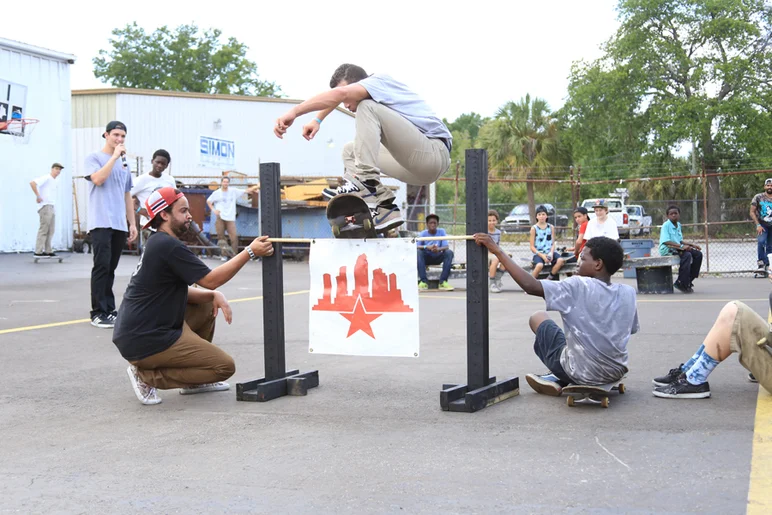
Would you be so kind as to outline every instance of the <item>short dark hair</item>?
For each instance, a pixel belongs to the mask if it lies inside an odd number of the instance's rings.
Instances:
[[[153,229],[158,230],[164,221],[159,212],[150,221],[149,227]],[[179,199],[177,199],[170,205],[165,208],[162,212],[171,213],[173,206]],[[176,187],[174,190],[175,196],[181,193]]]
[[[172,163],[171,162],[171,158],[169,152],[163,149],[160,149],[155,151],[152,157],[151,161],[160,156],[166,158],[168,164]]]
[[[230,183],[230,179],[231,180],[229,176],[223,176],[221,179],[221,185],[224,180],[228,180]]]
[[[680,215],[680,209],[678,206],[674,205],[669,205],[666,211],[666,214],[669,214],[671,210],[676,210]]]
[[[542,212],[546,214],[548,213],[548,212],[547,208],[543,205],[539,205],[536,209],[535,214]]]
[[[574,209],[574,213],[579,213],[584,215],[587,217],[589,217],[589,213],[587,209],[585,207],[581,206]]]
[[[496,221],[500,220],[500,216],[498,212],[494,209],[492,209],[488,211],[488,217],[493,216],[498,220]]]
[[[362,67],[352,64],[346,63],[339,66],[334,72],[330,81],[330,88],[336,88],[341,81],[345,81],[349,84],[358,82],[368,76],[364,69]]]
[[[611,275],[617,272],[622,266],[624,258],[624,252],[621,246],[617,241],[607,237],[601,236],[588,239],[585,245],[589,250],[594,259],[603,261],[606,271]]]
[[[440,220],[439,216],[433,213],[428,215],[427,215],[425,219],[427,223],[432,219],[435,219],[438,224]]]

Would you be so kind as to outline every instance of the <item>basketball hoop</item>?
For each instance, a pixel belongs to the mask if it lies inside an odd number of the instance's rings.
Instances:
[[[19,119],[12,119],[5,122],[0,122],[0,134],[6,134],[12,136],[14,143],[21,144],[26,144],[30,141],[31,135],[34,131],[39,120],[32,118],[21,118]]]

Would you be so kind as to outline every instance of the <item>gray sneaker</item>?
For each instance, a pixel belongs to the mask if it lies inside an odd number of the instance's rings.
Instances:
[[[380,205],[375,208],[371,208],[371,213],[374,221],[376,233],[386,232],[403,224],[404,220],[398,207],[392,203],[387,205]]]
[[[137,368],[133,365],[131,365],[126,369],[135,394],[140,402],[145,405],[153,405],[161,403],[162,399],[158,396],[156,388],[144,383],[137,374]]]
[[[553,396],[560,396],[562,392],[562,388],[557,377],[550,373],[542,375],[530,374],[526,374],[526,380],[533,390],[538,393]]]
[[[195,394],[209,392],[220,391],[224,391],[229,390],[230,386],[228,382],[218,382],[214,383],[203,384],[179,389],[179,393],[183,395]]]
[[[330,199],[342,194],[353,194],[359,196],[370,205],[376,204],[376,192],[377,188],[371,188],[366,185],[355,176],[353,175],[345,174],[343,177],[344,181],[342,185],[336,188],[325,188],[322,190],[322,194],[325,198]]]
[[[502,291],[501,284],[500,282],[493,278],[490,281],[490,292],[493,293],[499,293]]]

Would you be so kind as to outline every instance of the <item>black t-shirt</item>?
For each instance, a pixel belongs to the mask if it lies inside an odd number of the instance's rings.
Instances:
[[[129,361],[137,361],[166,350],[181,336],[187,302],[188,287],[212,271],[179,240],[160,230],[148,238],[144,251],[123,297],[113,332],[113,341],[124,358]]]

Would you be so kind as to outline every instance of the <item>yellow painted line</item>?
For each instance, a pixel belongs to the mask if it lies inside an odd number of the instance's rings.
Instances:
[[[55,327],[90,322],[90,318],[85,318],[87,319],[82,319],[60,322],[38,325],[15,328],[0,330],[0,335],[18,332]]]
[[[89,318],[84,319],[80,319],[68,321],[37,325],[13,328],[2,330],[0,330],[0,335],[49,328],[90,322]],[[229,303],[234,303],[258,300],[263,299],[263,296],[258,296],[254,297],[251,297],[229,300]],[[288,292],[284,294],[285,297],[290,296],[304,294],[308,293],[311,290],[302,290],[300,291]]]
[[[747,511],[747,515],[766,515],[772,512],[772,462],[772,395],[760,386],[757,402],[752,452],[750,481]]]

